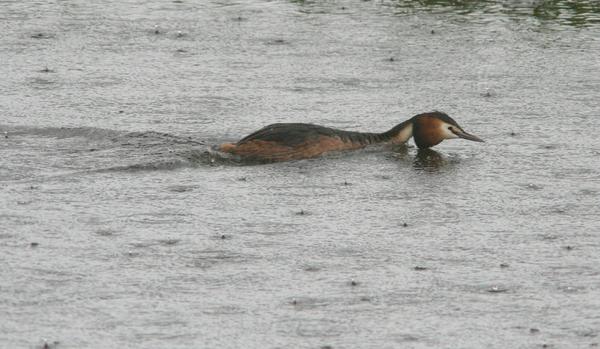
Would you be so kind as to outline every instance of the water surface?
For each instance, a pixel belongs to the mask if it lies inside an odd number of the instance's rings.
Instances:
[[[0,12],[0,131],[0,277],[0,348],[37,348],[46,343],[57,348],[216,348],[417,348],[594,347],[600,342],[600,213],[598,209],[600,153],[596,130],[600,129],[600,34],[598,5],[591,1],[502,2],[480,1],[108,1],[2,2]],[[348,154],[331,154],[324,158],[246,167],[206,153],[212,144],[235,140],[267,124],[277,122],[311,122],[350,130],[383,131],[418,113],[441,109],[488,143],[446,141],[431,151],[372,148]]]

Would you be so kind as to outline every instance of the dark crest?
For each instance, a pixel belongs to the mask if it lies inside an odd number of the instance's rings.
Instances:
[[[434,111],[432,112],[420,114],[415,116],[415,118],[423,116],[427,116],[437,118],[447,123],[457,127],[460,128],[456,121],[449,116],[445,113],[438,111]]]

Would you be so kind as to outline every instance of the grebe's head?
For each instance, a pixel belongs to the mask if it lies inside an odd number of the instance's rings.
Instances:
[[[416,115],[412,119],[414,141],[419,148],[428,148],[436,145],[447,139],[461,138],[473,141],[484,142],[482,139],[466,132],[450,117],[444,113],[438,111]]]

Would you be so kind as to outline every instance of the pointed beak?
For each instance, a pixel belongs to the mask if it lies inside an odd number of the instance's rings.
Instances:
[[[462,130],[458,130],[455,128],[454,130],[453,128],[453,133],[455,133],[458,137],[469,140],[479,142],[485,142],[485,141],[478,137],[474,135],[468,133]]]

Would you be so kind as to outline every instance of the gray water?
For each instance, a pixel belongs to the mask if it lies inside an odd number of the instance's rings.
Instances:
[[[595,1],[290,1],[4,1],[0,2],[0,131],[0,275],[0,348],[320,348],[584,348],[600,346],[600,145],[597,139],[600,128],[600,9]],[[379,147],[303,161],[251,166],[234,163],[210,151],[210,145],[237,139],[271,122],[310,122],[349,130],[384,131],[415,114],[438,109],[446,112],[487,143],[448,140],[427,153],[413,148],[395,151]]]

